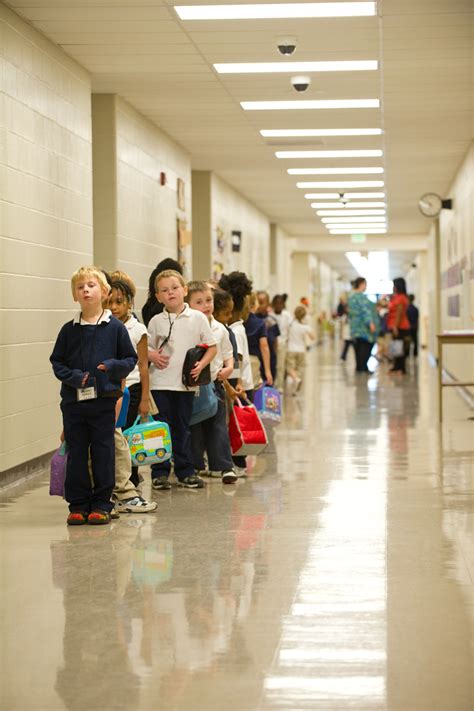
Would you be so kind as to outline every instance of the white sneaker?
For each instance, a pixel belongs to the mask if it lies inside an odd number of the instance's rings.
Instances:
[[[232,470],[227,470],[229,471],[224,471],[221,473],[222,479],[222,483],[227,484],[233,484],[237,481],[237,477],[234,471]]]
[[[222,475],[222,471],[209,470],[208,475],[211,478],[221,479]]]
[[[126,513],[143,513],[148,512],[155,511],[157,507],[157,502],[149,502],[142,498],[137,496],[127,500],[117,501],[116,506],[119,512]]]
[[[234,470],[235,474],[236,474],[237,478],[244,478],[248,476],[248,473],[246,468],[238,467],[236,466]]]

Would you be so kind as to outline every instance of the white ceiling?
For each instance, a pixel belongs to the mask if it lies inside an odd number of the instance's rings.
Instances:
[[[327,232],[303,196],[305,191],[296,189],[296,181],[320,178],[287,176],[287,167],[373,166],[384,164],[388,204],[389,236],[426,234],[430,223],[417,212],[417,197],[430,190],[445,196],[473,135],[472,86],[473,0],[384,0],[379,3],[379,18],[219,21],[180,22],[170,2],[145,0],[10,0],[8,4],[91,72],[94,92],[117,92],[189,151],[194,169],[214,170],[292,235],[323,235]],[[315,74],[304,99],[381,98],[382,110],[242,111],[240,100],[298,99],[287,75],[217,75],[212,66],[214,62],[339,60],[380,59],[381,71]],[[384,136],[312,139],[262,139],[259,128],[325,128],[384,127]],[[287,145],[303,149],[384,148],[384,159],[277,160],[273,152]],[[280,56],[276,49],[276,36],[284,33],[298,36],[297,52],[289,59]],[[199,4],[199,0],[185,0],[186,4]]]

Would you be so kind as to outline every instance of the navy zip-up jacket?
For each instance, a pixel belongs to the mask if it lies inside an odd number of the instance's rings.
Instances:
[[[122,395],[121,382],[134,368],[137,362],[137,355],[131,341],[127,330],[121,322],[110,315],[107,321],[107,316],[96,326],[91,325],[83,326],[75,319],[65,324],[60,331],[50,358],[55,376],[62,382],[61,391],[62,403],[77,402],[76,388],[80,388],[85,372],[96,379],[98,397],[110,397],[117,398]],[[107,368],[106,373],[96,368],[102,362]],[[81,335],[82,337],[82,353],[81,350]]]

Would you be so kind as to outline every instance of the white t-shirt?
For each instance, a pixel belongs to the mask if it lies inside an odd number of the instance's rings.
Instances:
[[[288,336],[289,327],[292,321],[292,317],[288,310],[284,310],[279,314],[274,313],[276,312],[272,312],[272,316],[276,319],[280,332],[280,337],[282,342],[286,344]]]
[[[233,357],[233,349],[225,326],[213,317],[211,317],[210,326],[217,345],[217,352],[215,357],[211,362],[211,377],[212,381],[216,381],[218,372],[222,369],[224,362]]]
[[[306,336],[312,333],[310,326],[304,324],[294,319],[290,325],[288,336],[288,352],[304,353],[306,349]]]
[[[186,352],[198,344],[205,344],[209,346],[216,345],[216,340],[212,332],[207,318],[199,311],[190,309],[189,305],[185,304],[182,313],[176,314],[168,313],[166,309],[160,314],[154,316],[150,321],[148,327],[148,344],[150,349],[158,351],[170,333],[169,339],[163,348],[163,353],[169,356],[170,360],[167,368],[160,370],[152,363],[150,367],[150,390],[188,391],[188,389],[182,382],[182,370]]]
[[[231,324],[230,327],[236,337],[238,354],[242,357],[242,360],[240,368],[240,374],[242,386],[245,390],[252,390],[254,386],[250,361],[248,343],[246,332],[242,319]]]
[[[138,321],[135,316],[132,315],[125,324],[124,324],[128,331],[130,339],[135,350],[137,352],[138,344],[144,335],[148,335],[146,326]],[[138,364],[138,362],[133,371],[126,377],[126,385],[129,387],[140,382],[140,374]]]

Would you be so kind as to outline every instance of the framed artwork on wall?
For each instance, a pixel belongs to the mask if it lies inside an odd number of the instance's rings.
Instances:
[[[241,249],[242,232],[237,230],[233,230],[231,234],[231,248],[233,253],[240,253]]]

